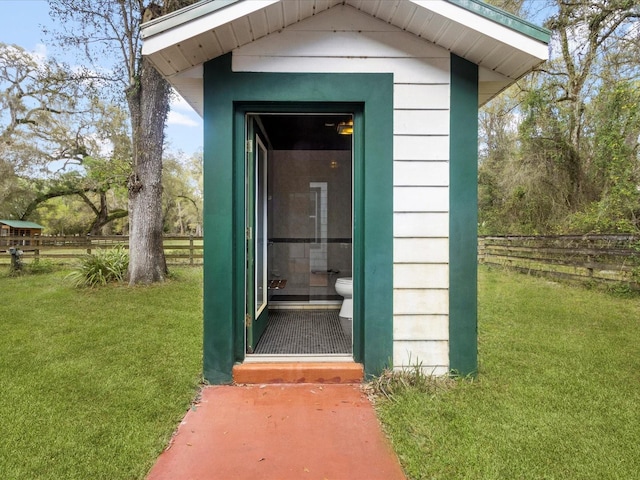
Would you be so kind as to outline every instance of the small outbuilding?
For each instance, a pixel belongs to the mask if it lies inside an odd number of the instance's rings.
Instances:
[[[43,226],[33,222],[17,220],[0,220],[0,244],[9,245],[29,245],[31,237],[42,235]],[[29,238],[19,239],[14,237],[27,237]],[[12,237],[10,241],[8,237]]]
[[[205,0],[143,25],[143,54],[204,119],[204,376],[211,383],[230,383],[235,365],[271,362],[350,362],[363,365],[366,374],[377,374],[384,368],[420,367],[428,374],[473,374],[477,369],[477,185],[478,108],[548,58],[549,32],[478,0]]]

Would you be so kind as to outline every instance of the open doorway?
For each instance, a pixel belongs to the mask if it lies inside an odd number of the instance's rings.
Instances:
[[[352,308],[348,308],[352,302],[353,238],[353,114],[295,113],[251,113],[246,115],[247,149],[247,195],[246,228],[247,232],[246,315],[246,353],[257,355],[352,355]]]

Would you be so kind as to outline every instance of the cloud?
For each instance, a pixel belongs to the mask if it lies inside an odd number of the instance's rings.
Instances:
[[[179,125],[191,127],[198,127],[200,124],[189,116],[183,113],[178,112],[171,110],[168,115],[167,122],[168,125]]]
[[[48,54],[47,48],[46,44],[38,43],[35,48],[32,54],[33,57],[39,59],[40,61],[44,61],[47,58]]]

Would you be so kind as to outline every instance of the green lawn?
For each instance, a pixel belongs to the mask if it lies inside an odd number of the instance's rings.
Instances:
[[[435,394],[407,389],[378,404],[379,413],[411,479],[640,479],[640,299],[626,299],[517,274],[484,269],[480,270],[479,329],[480,373],[476,380],[459,381]]]
[[[429,393],[404,389],[378,404],[379,413],[411,479],[639,479],[640,465],[640,299],[625,299],[516,274],[482,269],[480,277],[480,376],[474,381],[465,380]],[[92,290],[75,290],[64,280],[64,272],[0,279],[0,479],[143,479],[197,393],[201,369],[201,269],[174,269],[176,276],[164,285],[134,288],[115,286]]]
[[[100,289],[74,289],[64,280],[65,272],[0,279],[0,420],[0,479],[142,479],[162,450],[196,394],[201,374],[201,269],[179,269],[173,279],[161,286],[132,288],[113,286]]]

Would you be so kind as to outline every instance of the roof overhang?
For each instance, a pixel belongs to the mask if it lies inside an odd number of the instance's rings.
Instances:
[[[480,105],[485,103],[548,58],[548,45],[551,32],[478,0],[223,0],[203,0],[190,6],[142,25],[143,55],[147,56],[158,70],[199,114],[203,114],[202,65],[208,61],[340,4],[348,5],[441,47],[478,65],[480,76]]]
[[[33,229],[44,229],[44,227],[36,223],[28,221],[16,220],[0,220],[0,226],[4,227],[5,225],[12,228]]]

